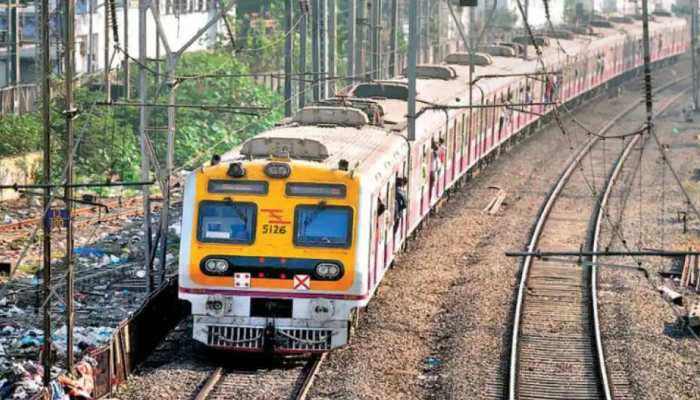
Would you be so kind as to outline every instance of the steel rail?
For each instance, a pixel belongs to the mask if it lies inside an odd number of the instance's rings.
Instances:
[[[312,386],[316,376],[320,368],[326,357],[326,353],[321,354],[313,356],[306,366],[304,367],[304,371],[301,373],[305,373],[304,381],[294,397],[294,400],[305,400]]]
[[[223,367],[218,367],[213,371],[195,397],[194,400],[206,400],[221,379],[223,375]]]
[[[7,224],[0,225],[0,232],[9,232],[28,227],[33,227],[37,224],[41,223],[42,219],[41,217],[34,217]],[[130,207],[139,200],[135,197],[131,197],[122,200],[122,205],[118,204],[121,202],[117,199],[114,199],[107,202],[104,205],[110,208],[117,208],[121,209]],[[87,214],[94,213],[94,209],[98,206],[92,206],[88,207],[84,207],[72,212],[73,216],[83,215]]]
[[[621,171],[634,147],[640,140],[641,136],[635,136],[627,144],[616,161],[610,172],[605,184],[605,188],[601,193],[591,219],[593,226],[589,233],[589,237],[587,241],[589,250],[593,252],[599,251],[600,235],[607,206],[610,196]],[[598,255],[594,254],[591,257],[591,309],[593,317],[592,321],[595,338],[597,356],[599,363],[598,367],[602,378],[605,384],[603,385],[607,399],[613,399],[612,390],[608,381],[608,376],[605,359],[598,308],[597,285],[597,265]],[[664,112],[679,99],[687,93],[688,88],[673,97],[656,112],[655,118]],[[642,147],[646,146],[647,138],[645,137],[642,144]]]
[[[608,131],[621,119],[643,104],[645,100],[641,99],[633,103],[615,116],[595,135],[591,137],[570,162],[560,176],[541,207],[532,231],[526,251],[532,253],[536,248],[549,215],[560,194],[581,161],[601,138]],[[517,399],[517,386],[520,329],[523,312],[525,294],[531,265],[534,257],[528,256],[523,258],[521,276],[516,299],[511,340],[508,391],[508,399],[513,400]],[[602,376],[606,369],[600,369],[600,377],[606,396],[606,400],[611,400],[607,374]],[[654,90],[655,94],[679,83],[688,78],[688,74]],[[604,357],[599,363],[604,363]]]
[[[294,388],[288,396],[292,400],[306,400],[316,376],[320,369],[322,364],[325,359],[326,353],[319,355],[314,355],[310,356],[302,368],[296,381],[301,383],[298,388]],[[195,396],[194,400],[208,400],[212,394],[220,384],[224,384],[223,381],[227,375],[224,371],[224,367],[219,367],[213,370]],[[231,374],[236,374],[236,370],[228,373]],[[233,392],[230,396],[237,396]]]

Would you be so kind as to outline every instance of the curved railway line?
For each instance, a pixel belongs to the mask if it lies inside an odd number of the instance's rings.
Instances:
[[[325,359],[325,355],[308,357],[301,365],[287,370],[256,370],[252,371],[240,370],[227,370],[223,367],[219,367],[213,370],[203,385],[195,394],[194,400],[222,400],[248,398],[251,391],[261,393],[251,398],[262,399],[274,399],[305,400],[316,375]],[[259,389],[263,387],[272,388],[275,393],[264,393]]]
[[[596,267],[582,268],[573,262],[551,260],[547,262],[528,256],[523,258],[512,328],[508,377],[508,398],[512,400],[536,398],[541,399],[608,399],[617,398],[632,398],[627,392],[625,377],[611,375],[606,366],[598,314]],[[605,215],[604,210],[613,187],[625,161],[637,145],[644,146],[640,141],[640,135],[635,135],[629,140],[620,140],[606,145],[605,135],[617,122],[637,109],[643,102],[639,101],[631,105],[616,116],[596,134],[592,135],[571,161],[548,194],[532,229],[526,251],[533,252],[539,247],[576,246],[586,242],[587,250],[598,250],[599,234]],[[607,168],[615,154],[620,154],[612,163],[599,195],[584,174],[575,174],[586,156],[593,157],[592,149],[602,147],[597,156],[603,158],[595,162]],[[587,213],[567,208],[568,203],[576,194],[563,196],[570,186],[587,187],[597,196],[590,206],[590,220],[581,217]],[[658,108],[657,116],[682,96],[686,89],[670,97]],[[675,87],[688,77],[683,77],[657,89],[656,93]],[[593,258],[587,261],[594,264],[597,259]]]
[[[565,398],[569,399],[612,398],[611,384],[624,383],[624,377],[615,377],[608,383],[597,313],[595,267],[582,269],[569,264],[545,264],[528,257],[525,261],[518,299],[516,326],[513,337],[512,350],[516,356],[511,362],[511,376],[515,380],[508,398]],[[304,400],[324,360],[324,356],[314,356],[297,366],[285,369],[278,368],[250,370],[215,368],[192,396],[193,400],[221,400],[245,398]],[[602,190],[592,206],[591,221],[586,220],[580,237],[595,251],[598,247],[598,235],[604,220],[604,210],[613,187],[625,161],[639,143],[641,135],[634,135],[631,140],[621,141],[618,146],[609,146],[610,158],[612,165]],[[623,110],[585,144],[560,177],[542,209],[533,233],[528,249],[533,252],[544,236],[545,226],[557,201],[583,160],[602,140],[604,135],[620,120],[641,106],[641,101]],[[660,114],[683,95],[685,91],[664,100],[656,114]],[[688,78],[683,77],[657,89],[656,93],[673,88]],[[621,391],[615,398],[632,398]],[[619,154],[618,158],[613,160],[613,154]]]

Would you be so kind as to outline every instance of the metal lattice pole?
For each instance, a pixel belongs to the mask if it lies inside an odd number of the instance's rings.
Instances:
[[[73,153],[74,143],[74,119],[76,111],[74,106],[73,91],[74,69],[74,34],[75,0],[64,0],[64,7],[65,55],[64,53],[65,69],[64,74],[65,94],[66,141],[65,141],[66,183],[64,193],[67,222],[66,227],[65,279],[66,285],[65,301],[66,305],[65,312],[67,333],[66,350],[66,367],[69,372],[73,372],[74,360],[73,348],[74,312],[74,277],[73,248],[74,242],[72,224],[73,191],[74,161]]]
[[[350,78],[350,83],[352,83],[356,74],[356,33],[357,5],[356,0],[347,0],[348,12],[348,18],[347,23],[348,29],[347,52],[347,74]]]
[[[292,82],[291,78],[292,72],[293,42],[294,36],[292,32],[293,6],[293,0],[285,0],[285,32],[287,32],[285,43],[285,79],[284,86],[285,108],[285,116],[290,117],[292,114],[293,109],[292,96]]]
[[[147,56],[147,47],[146,34],[147,30],[146,19],[146,15],[148,8],[148,0],[139,0],[139,62],[140,66],[138,75],[139,83],[138,92],[141,105],[140,110],[140,121],[139,126],[141,158],[141,179],[144,183],[150,179],[150,160],[148,146],[147,127],[148,129],[148,110],[145,106],[147,98],[147,85],[145,65]],[[153,271],[151,262],[152,232],[150,198],[150,185],[143,185],[142,190],[144,218],[143,227],[144,234],[143,239],[144,267],[146,270],[146,286],[149,293],[153,290]]]
[[[51,131],[50,118],[50,71],[49,18],[49,0],[41,0],[40,19],[40,28],[41,37],[40,41],[41,53],[41,108],[43,131],[43,183],[47,185],[43,192],[43,207],[45,214],[43,222],[43,325],[44,339],[42,357],[42,364],[44,369],[43,382],[45,386],[49,385],[51,378],[51,370],[52,362],[51,357],[52,339],[51,306],[50,298],[51,294],[51,232],[50,221],[48,217],[48,211],[50,207],[51,191],[51,146],[50,135]]]
[[[306,77],[307,67],[307,44],[309,4],[309,0],[300,0],[301,18],[299,27],[300,31],[299,69],[299,73],[301,78],[299,81],[299,98],[298,100],[300,109],[305,107],[306,99],[306,83],[307,75]]]

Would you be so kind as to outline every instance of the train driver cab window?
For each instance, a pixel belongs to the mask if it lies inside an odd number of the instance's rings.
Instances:
[[[199,209],[199,217],[198,240],[202,242],[232,243],[241,244],[249,244],[253,242],[254,238],[256,223],[256,205],[252,203],[235,202],[230,199],[223,201],[201,201]]]
[[[351,243],[352,225],[352,218],[353,212],[351,208],[343,206],[328,206],[322,202],[316,205],[301,205],[296,207],[295,211],[294,234],[294,241],[295,245],[308,247],[332,247],[345,248],[350,247]]]

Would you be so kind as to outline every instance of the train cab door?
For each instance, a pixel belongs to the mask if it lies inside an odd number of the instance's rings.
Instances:
[[[447,135],[446,139],[447,141],[445,173],[445,187],[446,189],[453,180],[455,169],[455,160],[456,162],[454,151],[455,145],[456,121],[454,118],[448,126]]]
[[[394,252],[403,244],[407,234],[409,225],[408,219],[409,217],[409,195],[408,174],[408,161],[403,160],[401,172],[395,175],[394,184],[394,195],[395,205],[394,214],[389,216],[394,218],[393,234],[394,238]]]
[[[433,163],[433,169],[435,177],[434,192],[431,205],[440,198],[445,188],[445,181],[447,162],[447,148],[446,137],[447,133],[440,130],[435,140],[434,138],[436,147],[431,156],[434,158]]]
[[[485,112],[489,104],[487,99],[485,104],[482,100],[481,105],[486,107],[481,107],[478,112],[478,140],[479,146],[478,144],[479,149],[477,157],[478,159],[482,159],[485,148],[485,133],[486,123],[485,125],[486,117]]]
[[[466,126],[467,132],[467,168],[473,164],[475,157],[475,147],[474,123],[475,117],[475,113],[470,111],[467,118],[467,122]]]
[[[459,146],[461,155],[460,160],[459,173],[464,172],[468,165],[469,160],[468,159],[469,149],[468,126],[469,120],[467,114],[468,113],[463,113],[460,118],[461,118],[461,124],[458,128],[458,134],[461,138],[461,145]]]
[[[516,103],[518,104],[517,109],[521,109],[525,107],[523,105],[524,101],[523,96],[524,89],[522,83],[520,83],[517,90],[515,95]],[[522,126],[522,117],[523,113],[518,111],[515,115],[516,123],[516,130],[520,130]]]
[[[388,212],[386,187],[384,185],[375,198],[375,202],[373,220],[373,231],[376,233],[373,241],[373,249],[372,253],[374,257],[370,274],[371,281],[376,285],[386,262],[386,248],[387,244],[386,223],[387,212]]]
[[[396,230],[394,225],[398,223],[396,216],[396,182],[397,174],[395,171],[388,180],[386,187],[386,210],[385,223],[384,260],[383,265],[386,270],[393,258],[396,240],[395,234]]]
[[[420,172],[421,176],[419,218],[420,220],[429,208],[431,184],[430,168],[431,164],[429,147],[430,143],[424,143],[422,148],[421,157],[421,163]]]
[[[488,110],[489,114],[489,124],[491,133],[490,134],[491,138],[490,140],[489,149],[495,148],[497,141],[497,120],[498,116],[497,109],[498,99],[497,94],[494,94],[491,106]]]
[[[451,181],[455,180],[461,168],[461,162],[462,134],[461,128],[462,120],[462,116],[458,114],[453,121],[453,136],[451,174]]]

